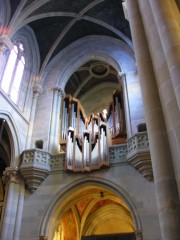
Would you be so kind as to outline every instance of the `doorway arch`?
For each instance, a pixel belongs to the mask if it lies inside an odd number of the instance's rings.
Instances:
[[[112,211],[116,212],[118,208],[118,202],[121,205],[122,211],[126,224],[129,222],[129,226],[132,225],[132,232],[138,232],[142,230],[140,218],[136,208],[128,193],[124,189],[113,182],[100,178],[85,177],[74,182],[65,187],[55,195],[51,202],[47,207],[43,218],[40,227],[39,234],[40,238],[45,235],[49,239],[53,239],[54,234],[58,227],[60,219],[64,216],[68,209],[67,207],[75,201],[77,202],[78,198],[82,199],[83,193],[88,194],[88,191],[94,194],[98,194],[100,199],[103,193],[104,200],[108,200],[107,195],[111,193],[111,200],[115,200],[113,201],[116,202],[111,210]],[[98,221],[88,227],[81,227],[78,237],[80,237],[85,234],[89,235],[96,232],[96,230],[100,228]],[[108,204],[106,204],[100,213],[102,213],[108,218],[105,208],[110,209]],[[92,219],[88,218],[87,219],[83,219],[84,223],[88,223]],[[92,206],[95,208],[99,205],[97,203]],[[95,214],[98,214],[97,210]],[[125,210],[127,214],[125,216]],[[93,203],[88,203],[89,205]],[[84,211],[88,211],[87,209]]]

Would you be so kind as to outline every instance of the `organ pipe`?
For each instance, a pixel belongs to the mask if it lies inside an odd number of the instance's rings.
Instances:
[[[83,108],[78,100],[69,95],[64,98],[63,110],[61,130],[61,137],[60,144],[67,144],[65,149],[66,155],[65,166],[66,170],[77,172],[80,171],[89,171],[100,168],[104,166],[109,166],[108,145],[108,141],[107,132],[109,131],[112,137],[112,138],[122,134],[125,129],[124,117],[122,97],[119,92],[115,91],[113,94],[113,100],[110,105],[106,118],[100,112],[98,115],[92,114],[88,117],[85,115]]]

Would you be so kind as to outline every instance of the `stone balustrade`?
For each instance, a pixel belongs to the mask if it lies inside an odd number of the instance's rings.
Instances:
[[[109,148],[109,157],[110,157],[109,161],[110,165],[116,164],[123,163],[127,162],[127,144],[117,144],[119,145],[114,145]]]
[[[141,132],[143,133],[138,133],[133,136],[129,139],[128,139],[126,144],[113,145],[109,149],[109,161],[110,167],[121,164],[130,164],[136,169],[147,179],[151,181],[153,178],[151,160],[150,154],[148,137],[147,132]],[[41,149],[31,149],[25,150],[22,154],[22,162],[20,168],[20,172],[27,186],[31,192],[34,192],[43,181],[50,173],[55,171],[60,172],[64,170],[65,152],[57,155],[52,155],[48,152]]]
[[[20,172],[23,177],[25,182],[27,186],[31,192],[34,192],[42,182],[49,174],[50,172],[55,171],[61,171],[65,168],[63,168],[64,158],[65,154],[64,153],[56,155],[52,155],[48,152],[44,151],[40,149],[28,149],[30,150],[25,150],[22,154],[22,162],[20,168]]]
[[[137,133],[127,140],[127,143],[125,144],[114,145],[109,148],[109,153],[110,158],[109,160],[110,166],[117,164],[129,163],[130,164],[141,173],[144,177],[150,181],[153,179],[152,167],[150,154],[148,137],[147,132],[139,132],[141,133]]]

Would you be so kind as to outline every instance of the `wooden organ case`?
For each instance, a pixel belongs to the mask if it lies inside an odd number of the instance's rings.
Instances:
[[[120,134],[125,132],[125,120],[122,105],[123,105],[120,92],[115,91],[113,95],[113,101],[110,105],[108,113],[106,117],[105,117],[100,113],[96,115],[92,114],[88,118],[86,115],[83,108],[78,100],[70,95],[66,95],[63,102],[63,109],[61,119],[60,143],[61,147],[65,152],[65,170],[70,171],[77,172],[81,172],[94,170],[109,166],[109,147],[110,143],[109,139],[119,137]]]

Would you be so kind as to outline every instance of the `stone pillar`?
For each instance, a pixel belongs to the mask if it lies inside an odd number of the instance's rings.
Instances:
[[[153,169],[156,197],[162,237],[163,240],[171,240],[180,239],[180,205],[177,188],[174,172],[169,144],[162,109],[157,89],[156,81],[149,51],[146,37],[141,17],[137,0],[127,0],[128,19],[129,19],[135,52],[136,59],[143,99],[148,133],[150,146],[151,157]]]
[[[179,195],[180,197],[180,130],[179,132],[180,126],[180,113],[171,79],[166,60],[155,22],[149,1],[139,0],[139,5],[145,29],[149,47],[150,49],[151,57],[155,71],[158,89],[161,102],[164,114],[166,125],[172,156]],[[147,17],[147,13],[146,15],[147,10],[149,13]],[[180,11],[179,14],[180,17]]]
[[[37,102],[39,96],[42,92],[42,87],[39,85],[35,85],[33,88],[33,100],[31,108],[31,112],[30,116],[29,125],[26,144],[26,149],[28,149],[32,147],[32,145],[31,141],[33,129],[34,123],[35,114]]]
[[[19,175],[17,169],[13,167],[8,167],[3,173],[3,180],[6,185],[4,205],[1,222],[0,240],[1,239],[5,239],[12,240],[19,239],[19,235],[22,217],[22,212],[24,200],[24,185],[23,181]]]
[[[64,95],[63,91],[62,90],[58,88],[54,88],[53,91],[53,100],[52,107],[51,122],[50,129],[49,144],[48,151],[49,151],[53,154],[55,154],[59,152],[59,138],[60,116],[61,102]]]
[[[124,106],[126,119],[126,126],[127,134],[127,138],[130,138],[132,136],[131,119],[129,104],[128,93],[127,88],[126,77],[125,73],[124,73],[120,72],[122,73],[118,73],[117,77],[121,86],[123,95],[124,102]]]
[[[179,18],[178,20],[175,14],[175,10],[176,9],[172,8],[176,6],[171,4],[172,0],[157,0],[155,1],[149,1],[156,24],[159,34],[162,45],[166,59],[170,74],[173,85],[177,100],[179,108],[180,110],[180,33]]]

